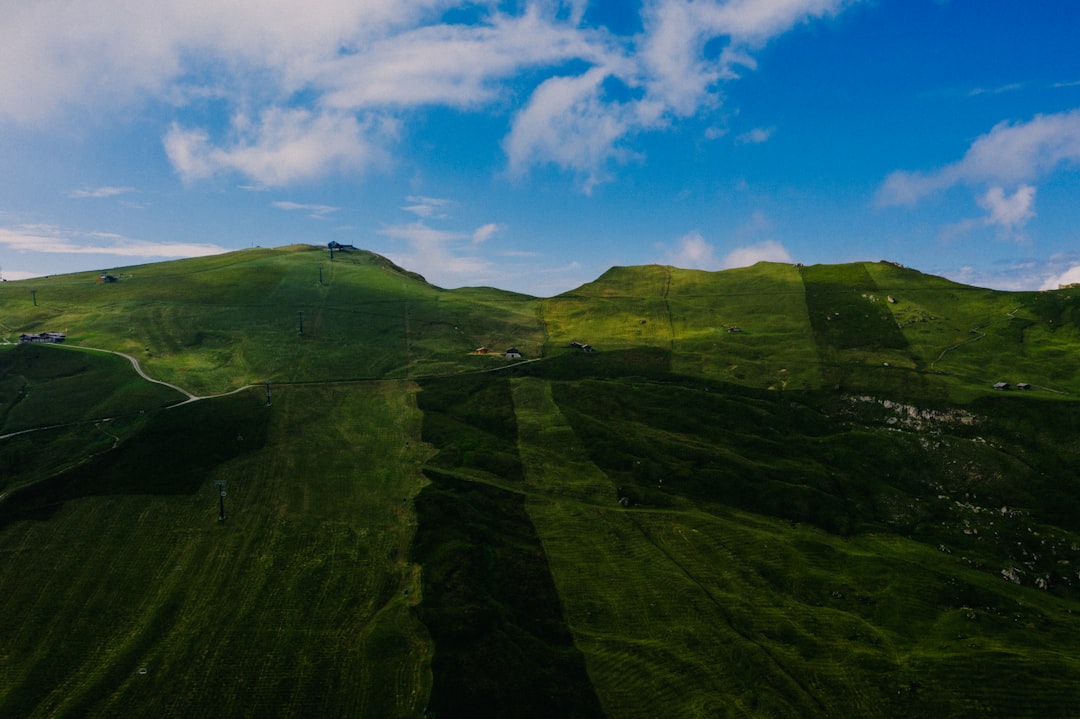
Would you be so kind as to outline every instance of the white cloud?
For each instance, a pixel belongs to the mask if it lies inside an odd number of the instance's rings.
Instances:
[[[736,144],[761,144],[767,142],[771,137],[776,128],[755,128],[747,132],[740,134],[736,139]]]
[[[88,3],[66,0],[5,3],[5,25],[19,31],[6,33],[0,48],[0,116],[28,124],[73,110],[106,112],[153,97],[174,97],[177,89],[197,83],[205,67],[214,66],[216,80],[247,92],[269,72],[286,93],[307,85],[318,64],[347,46],[359,44],[432,16],[457,3],[446,0],[306,0],[230,0],[227,4],[213,0],[97,0]]]
[[[779,242],[772,240],[769,240],[752,245],[740,247],[727,254],[722,263],[724,269],[747,267],[762,261],[775,262],[791,262],[792,258],[786,248]]]
[[[492,262],[465,251],[474,247],[471,234],[432,228],[421,220],[413,223],[388,226],[379,230],[378,234],[405,243],[407,249],[403,252],[386,252],[386,256],[396,263],[422,275],[429,281],[441,286],[459,286],[463,284],[474,284],[477,277],[489,271],[492,266]]]
[[[1016,230],[1022,228],[1027,221],[1036,215],[1033,208],[1036,190],[1032,185],[1021,185],[1011,197],[1000,187],[993,187],[977,200],[979,205],[990,214],[986,219],[986,224],[997,225],[1007,230]]]
[[[897,171],[887,177],[878,192],[878,202],[883,205],[911,205],[928,196],[959,185],[981,185],[1014,186],[1039,180],[1065,165],[1080,163],[1080,109],[1068,112],[1049,115],[1039,115],[1025,123],[999,123],[989,132],[974,141],[961,160],[928,173]]]
[[[964,284],[1007,291],[1054,290],[1060,285],[1080,282],[1080,257],[1075,253],[1058,253],[1045,258],[1029,257],[1000,260],[994,263],[977,267],[968,265],[955,269],[950,268],[930,269],[934,273]]]
[[[0,228],[0,247],[19,252],[54,254],[102,255],[131,258],[154,259],[198,257],[223,253],[229,251],[217,245],[175,242],[154,242],[129,238],[113,233],[74,231],[47,225],[29,225],[13,228]]]
[[[405,199],[412,204],[402,207],[401,209],[416,215],[422,218],[429,218],[433,217],[444,218],[447,216],[444,209],[453,203],[448,199],[419,196],[410,196]]]
[[[225,4],[214,0],[98,0],[94,2],[39,0],[5,6],[6,25],[15,29],[0,47],[0,119],[27,124],[79,114],[100,118],[157,102],[199,111],[232,114],[232,127],[220,137],[217,118],[187,112],[164,136],[164,146],[177,174],[187,183],[236,172],[263,186],[280,186],[336,172],[361,170],[383,160],[398,138],[395,121],[418,108],[437,106],[512,115],[512,128],[503,142],[510,174],[521,175],[536,165],[553,164],[580,177],[586,191],[608,178],[612,165],[637,157],[630,144],[637,133],[659,130],[720,103],[720,84],[754,68],[753,51],[796,25],[839,12],[856,0],[644,0],[641,11],[642,33],[626,37],[584,25],[586,0],[537,0],[529,3],[463,2],[459,0],[231,0]],[[463,8],[475,19],[468,23],[447,21],[448,11]],[[711,43],[722,46],[717,57],[706,49]]]
[[[696,230],[688,233],[680,238],[675,249],[667,253],[667,259],[668,263],[677,267],[688,269],[715,270],[719,268],[714,259],[714,247]]]
[[[439,24],[422,27],[380,39],[357,53],[340,57],[320,67],[316,82],[327,89],[323,103],[330,107],[348,109],[391,106],[406,107],[435,104],[456,107],[475,107],[499,99],[502,82],[528,68],[556,65],[571,59],[599,62],[610,52],[599,34],[570,26],[543,16],[535,4],[530,4],[523,15],[516,17],[495,13],[488,24],[475,25]]]
[[[1056,289],[1060,286],[1080,283],[1080,264],[1074,264],[1063,272],[1047,279],[1040,289]]]
[[[485,242],[506,229],[504,225],[493,223],[487,223],[476,229],[472,235],[472,240],[473,244],[480,244]]]
[[[125,194],[135,192],[135,189],[131,187],[121,187],[105,186],[94,189],[82,189],[74,190],[68,193],[69,197],[80,199],[87,198],[106,198]]]
[[[633,153],[617,145],[634,125],[633,108],[629,106],[613,106],[601,98],[601,84],[609,74],[605,68],[593,68],[580,76],[551,78],[542,83],[533,94],[528,104],[515,118],[511,132],[503,143],[509,160],[509,170],[512,175],[522,175],[531,165],[548,162],[566,170],[571,170],[583,177],[582,187],[586,193],[608,177],[608,164],[612,161],[626,161]]]
[[[164,138],[166,153],[181,178],[188,183],[231,171],[238,172],[265,186],[280,186],[317,177],[331,172],[358,171],[381,159],[382,154],[368,139],[367,135],[377,133],[378,127],[363,126],[351,115],[331,112],[317,114],[307,110],[272,107],[264,110],[256,122],[241,113],[233,118],[231,139],[226,147],[214,147],[204,130],[185,130],[174,124]]]
[[[305,211],[309,213],[309,217],[317,219],[326,219],[327,215],[340,211],[342,208],[319,204],[311,204],[299,203],[288,201],[276,201],[271,203],[273,207],[288,211]]]

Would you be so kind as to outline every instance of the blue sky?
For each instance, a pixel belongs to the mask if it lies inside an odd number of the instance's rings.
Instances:
[[[203,255],[255,246],[346,242],[382,254],[440,286],[490,285],[546,297],[574,288],[614,265],[661,263],[712,271],[767,260],[825,263],[887,259],[967,283],[1004,289],[1039,289],[1080,280],[1080,7],[1074,0],[547,0],[461,3],[447,0],[38,0],[7,6],[0,55],[0,275],[7,280]]]

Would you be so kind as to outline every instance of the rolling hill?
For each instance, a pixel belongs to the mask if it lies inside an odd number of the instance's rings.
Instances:
[[[372,253],[293,246],[110,270],[116,283],[85,273],[0,284],[0,682],[0,716],[739,717],[1070,717],[1080,697],[1080,365],[1080,289],[1015,294],[969,287],[886,262],[807,266],[771,263],[714,273],[659,266],[616,267],[575,291],[543,299],[487,288],[442,289]],[[61,344],[19,343],[20,334],[65,332]]]

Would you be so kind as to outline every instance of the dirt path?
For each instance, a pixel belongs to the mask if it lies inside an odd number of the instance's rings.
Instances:
[[[145,373],[138,361],[135,357],[127,354],[116,351],[91,347],[77,347],[77,349],[82,349],[113,354],[125,358],[131,363],[135,370],[144,380],[166,386],[183,394],[188,398],[186,401],[193,401],[206,398],[197,396],[190,392],[176,385],[151,377]]]

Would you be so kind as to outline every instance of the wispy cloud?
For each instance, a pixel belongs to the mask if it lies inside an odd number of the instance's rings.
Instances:
[[[470,234],[431,228],[422,221],[385,227],[378,231],[379,235],[403,242],[406,246],[404,251],[390,251],[385,254],[395,262],[419,273],[431,282],[441,286],[454,286],[462,284],[472,284],[474,278],[487,272],[493,266],[490,261],[462,250],[461,243],[466,242],[471,247]]]
[[[422,218],[431,218],[433,217],[446,218],[446,208],[452,204],[451,200],[440,198],[435,198],[420,196],[410,196],[405,199],[411,204],[402,207],[401,209]]]
[[[493,223],[486,223],[472,232],[472,240],[473,244],[480,244],[485,242],[506,229],[504,225]]]
[[[770,139],[776,128],[755,128],[747,132],[741,134],[736,137],[736,144],[761,144],[766,142]]]
[[[928,196],[959,185],[981,185],[1014,186],[1020,183],[1036,181],[1056,170],[1060,165],[1080,163],[1080,109],[1051,115],[1039,115],[1025,123],[1000,123],[989,132],[974,141],[961,160],[930,172],[897,171],[887,177],[878,191],[878,202],[883,205],[908,205],[916,203]]]
[[[94,189],[81,189],[73,190],[66,194],[70,197],[79,199],[90,198],[107,198],[130,193],[135,192],[135,188],[129,187],[123,187],[105,186]]]
[[[970,285],[1008,291],[1052,290],[1064,285],[1080,282],[1080,255],[1071,254],[1057,254],[1045,259],[1023,258],[1001,261],[988,267],[978,267],[967,265],[955,270],[937,270],[941,275],[958,282]]]
[[[309,213],[309,217],[316,219],[327,219],[327,216],[333,213],[339,212],[341,208],[327,205],[298,203],[289,201],[276,201],[271,203],[273,207],[288,211],[300,211]]]
[[[25,225],[17,227],[0,227],[0,247],[17,252],[62,254],[98,255],[150,260],[195,257],[219,254],[229,250],[210,244],[158,242],[129,238],[115,233],[76,231],[49,225]]]
[[[987,213],[983,218],[966,220],[945,228],[945,235],[951,236],[969,231],[980,226],[995,227],[1016,238],[1022,238],[1020,232],[1028,221],[1035,216],[1034,206],[1036,187],[1032,183],[1043,179],[1063,167],[1080,164],[1080,109],[1052,115],[1039,115],[1025,123],[999,123],[988,133],[976,139],[959,161],[930,172],[897,171],[888,176],[877,191],[877,203],[882,206],[913,205],[930,196],[958,186],[984,187],[974,198],[976,204]]]

